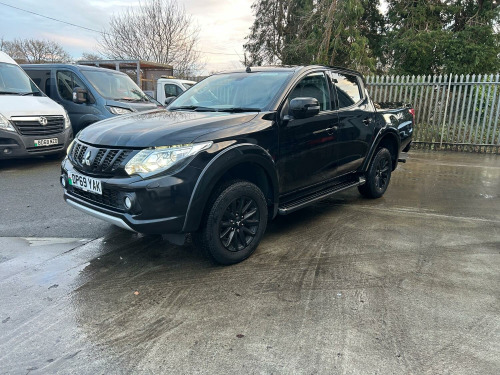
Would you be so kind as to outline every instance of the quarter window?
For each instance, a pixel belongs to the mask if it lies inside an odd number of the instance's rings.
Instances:
[[[358,103],[361,99],[360,83],[357,77],[353,75],[343,74],[331,72],[331,76],[335,85],[338,98],[339,107],[340,109],[348,107]]]
[[[57,88],[61,98],[70,101],[74,100],[72,95],[74,88],[85,88],[84,84],[73,72],[67,71],[58,71],[56,77],[57,75]]]
[[[289,96],[289,100],[299,97],[310,97],[315,98],[319,101],[321,111],[331,110],[330,96],[329,93],[328,83],[325,76],[323,72],[316,72],[308,75],[301,80],[297,85]]]

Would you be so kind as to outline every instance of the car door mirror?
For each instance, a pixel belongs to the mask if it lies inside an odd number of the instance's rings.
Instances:
[[[172,96],[165,99],[165,105],[168,105],[176,99],[176,97],[174,96]]]
[[[316,116],[320,111],[320,105],[317,99],[310,97],[299,97],[291,100],[289,106],[291,114],[296,118],[301,119]]]
[[[72,98],[74,103],[81,104],[86,103],[88,100],[88,93],[86,89],[80,87],[76,87],[73,89]]]

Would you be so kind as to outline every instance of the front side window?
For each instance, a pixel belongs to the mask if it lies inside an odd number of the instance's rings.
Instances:
[[[181,84],[185,87],[186,90],[194,86],[194,84],[189,83],[185,83],[185,82]]]
[[[165,92],[165,96],[168,98],[169,97],[175,97],[182,93],[182,89],[181,91],[176,85],[172,84],[165,84],[164,88]]]
[[[65,70],[63,71],[57,71],[56,77],[57,81],[57,88],[60,95],[62,99],[70,101],[74,100],[73,99],[73,90],[76,88],[85,88],[85,86],[81,79],[77,77],[74,73],[70,71]]]
[[[0,95],[23,95],[27,94],[40,95],[40,91],[24,71],[17,65],[5,63],[0,63]]]
[[[333,80],[335,85],[338,98],[339,109],[349,107],[359,102],[362,98],[360,88],[361,90],[360,84],[358,79],[355,75],[343,74],[335,72],[331,72],[331,76]]]
[[[323,72],[316,72],[308,75],[301,80],[294,89],[289,96],[289,100],[300,97],[310,97],[315,98],[319,101],[321,111],[331,110],[331,105],[329,92],[328,83],[325,76]]]

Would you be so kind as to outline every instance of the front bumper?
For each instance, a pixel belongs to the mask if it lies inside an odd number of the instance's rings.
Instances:
[[[61,184],[64,179],[64,199],[71,206],[83,212],[128,230],[148,234],[169,234],[182,233],[187,208],[197,177],[201,171],[196,168],[188,166],[174,176],[167,175],[144,180],[138,176],[113,177],[109,178],[96,177],[102,182],[102,195],[84,191],[69,185],[68,176],[68,171],[74,171],[80,174],[89,175],[73,167],[72,163],[66,158],[62,164]],[[127,209],[124,203],[127,196],[133,205]]]
[[[34,156],[56,154],[66,150],[66,149],[73,138],[73,133],[71,127],[63,130],[63,132],[52,135],[25,136],[18,133],[4,130],[0,130],[0,159],[21,158],[33,157]],[[51,139],[56,137],[59,141],[56,145],[36,147],[34,141],[42,139]]]

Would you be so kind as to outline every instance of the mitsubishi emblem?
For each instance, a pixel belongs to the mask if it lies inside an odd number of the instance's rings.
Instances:
[[[38,120],[40,124],[40,125],[44,126],[47,125],[48,121],[46,117],[41,116],[41,118],[40,116]]]
[[[89,149],[85,154],[83,158],[82,159],[82,164],[87,164],[85,165],[90,166],[91,162],[90,164],[91,151]]]

